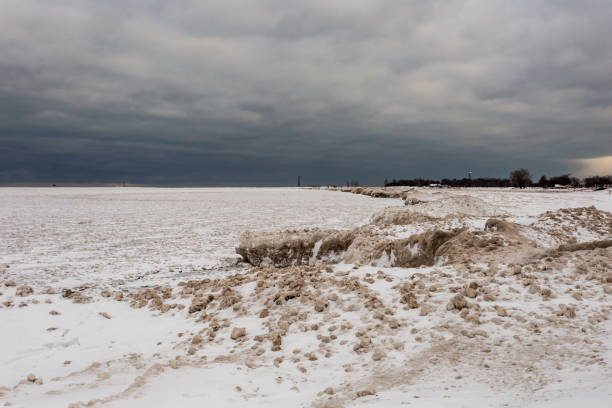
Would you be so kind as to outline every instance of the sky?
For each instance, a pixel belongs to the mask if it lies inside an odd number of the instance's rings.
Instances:
[[[129,0],[0,0],[0,182],[82,183],[99,182],[169,185],[295,185],[299,174],[303,184],[341,184],[348,180],[374,185],[396,178],[462,178],[470,168],[474,177],[506,177],[512,169],[527,167],[535,178],[566,173],[582,176],[612,172],[612,1],[470,0],[290,0],[185,0],[163,1]]]

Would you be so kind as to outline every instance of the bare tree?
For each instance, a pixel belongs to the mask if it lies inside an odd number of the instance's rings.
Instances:
[[[509,176],[511,184],[515,187],[524,188],[532,184],[531,175],[527,169],[522,168],[517,170],[512,171]]]
[[[549,185],[549,181],[546,175],[542,175],[537,185],[540,187],[547,188]]]

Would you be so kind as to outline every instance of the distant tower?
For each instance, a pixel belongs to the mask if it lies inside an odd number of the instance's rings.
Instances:
[[[300,176],[298,176],[298,180],[297,185],[299,187],[301,187],[301,183]]]
[[[468,180],[469,178],[471,181],[472,170],[470,169],[469,168],[467,172],[468,176]]]

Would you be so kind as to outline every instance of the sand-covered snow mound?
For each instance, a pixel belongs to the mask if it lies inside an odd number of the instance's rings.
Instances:
[[[433,217],[463,216],[484,217],[489,217],[503,215],[503,211],[497,208],[493,205],[477,197],[465,195],[454,195],[432,201],[422,203],[418,203],[407,208],[415,212]]]
[[[405,239],[387,241],[378,245],[375,250],[371,255],[371,260],[374,265],[392,267],[409,267],[430,266],[434,264],[436,260],[437,250],[446,242],[460,233],[460,230],[448,231],[444,231],[435,229],[421,234],[417,234]]]
[[[374,217],[374,221],[385,218],[386,223],[380,226],[373,224],[360,227],[350,231],[322,230],[314,229],[299,231],[269,232],[246,232],[242,237],[236,251],[246,261],[254,266],[267,265],[281,267],[307,265],[317,261],[324,261],[330,263],[344,262],[359,265],[373,265],[395,267],[415,267],[466,261],[478,255],[490,260],[497,259],[500,263],[508,254],[525,256],[527,249],[537,245],[518,232],[526,228],[510,222],[498,219],[490,219],[486,221],[484,231],[466,227],[452,228],[442,228],[443,220],[400,209],[390,209]],[[421,224],[428,227],[423,231],[415,233],[405,238],[396,238],[386,235],[385,227],[392,225],[388,221],[401,222],[398,220],[422,220]],[[436,226],[436,221],[440,221],[440,226]],[[526,249],[519,251],[519,247]]]
[[[420,189],[414,189],[404,193],[403,197],[405,205],[414,205],[428,202],[443,198],[444,197],[443,193]]]
[[[548,211],[540,215],[533,223],[529,225],[531,231],[526,231],[526,235],[553,246],[568,243],[583,242],[609,239],[612,235],[612,213],[598,209],[592,206],[590,207],[570,208],[566,208],[554,211]]]
[[[390,239],[367,226],[350,231],[317,230],[297,231],[248,233],[244,234],[236,251],[248,262],[255,266],[268,265],[279,267],[305,265],[321,260],[331,263],[342,261],[359,265],[370,264],[382,266],[415,267],[423,265],[433,265],[436,260],[436,251],[445,242],[460,233],[460,230],[445,231],[434,229],[402,239]]]
[[[240,238],[240,243],[235,251],[253,265],[267,264],[279,267],[308,264],[311,259],[336,260],[349,246],[355,238],[355,231],[345,231],[311,229],[300,231],[268,232],[245,232]]]
[[[415,189],[411,188],[404,188],[382,187],[338,187],[329,189],[339,191],[345,192],[373,197],[378,198],[404,198],[406,194]]]
[[[408,208],[402,207],[388,207],[373,215],[371,221],[373,224],[388,225],[400,225],[419,224],[434,220],[434,217],[416,212]]]

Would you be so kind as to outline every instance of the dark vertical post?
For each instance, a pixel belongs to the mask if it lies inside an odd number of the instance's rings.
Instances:
[[[300,175],[299,177],[298,175],[298,181],[297,186],[300,187],[301,187]]]

